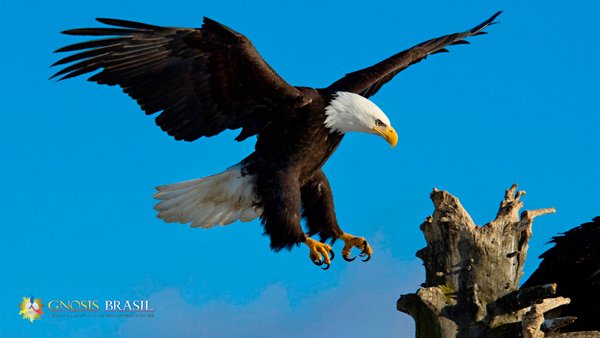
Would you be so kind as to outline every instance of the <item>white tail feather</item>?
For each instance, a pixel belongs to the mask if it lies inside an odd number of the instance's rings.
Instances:
[[[254,195],[254,180],[252,176],[242,176],[240,163],[217,175],[157,187],[158,192],[153,197],[161,201],[154,207],[158,212],[158,217],[167,222],[190,223],[192,227],[210,228],[216,225],[227,225],[239,220],[243,222],[247,222],[259,217],[262,211],[256,207],[256,199]]]

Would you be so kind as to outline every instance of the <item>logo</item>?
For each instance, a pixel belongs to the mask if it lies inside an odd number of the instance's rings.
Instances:
[[[31,323],[36,319],[41,319],[41,315],[44,314],[42,310],[44,306],[41,299],[39,298],[34,299],[32,295],[31,297],[23,297],[22,301],[19,306],[21,311],[19,313],[23,319],[28,319]]]
[[[41,299],[32,297],[23,297],[22,301],[19,305],[20,310],[19,314],[23,319],[27,319],[31,322],[41,319],[41,315],[46,314],[47,319],[60,318],[154,318],[154,307],[152,307],[149,300],[143,299],[114,299],[101,301],[97,299],[71,299],[67,300],[55,299],[50,298],[47,304],[42,303]]]

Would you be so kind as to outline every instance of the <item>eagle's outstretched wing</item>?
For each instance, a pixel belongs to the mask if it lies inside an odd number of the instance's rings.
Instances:
[[[96,19],[102,23],[113,26],[109,28],[89,28],[69,30],[62,33],[71,35],[100,36],[104,38],[78,43],[61,48],[55,52],[77,52],[58,61],[53,66],[76,62],[59,71],[53,77],[62,76],[60,80],[100,70],[88,80],[101,84],[118,85],[141,106],[147,115],[161,112],[155,121],[162,129],[178,140],[192,141],[200,137],[216,135],[226,129],[244,128],[236,139],[241,140],[258,133],[271,121],[282,116],[281,107],[295,108],[308,103],[299,90],[285,82],[262,58],[249,40],[240,33],[205,17],[201,29],[163,27],[128,21],[112,19]]]
[[[494,23],[494,19],[503,12],[499,11],[487,20],[470,30],[460,33],[451,34],[423,42],[411,48],[397,54],[370,67],[347,74],[342,78],[330,85],[328,89],[332,91],[347,91],[359,94],[365,97],[369,97],[375,94],[382,86],[393,78],[398,73],[411,65],[419,62],[424,59],[429,55],[448,51],[445,47],[458,44],[469,44],[465,39],[471,36],[486,34],[483,30],[488,26]]]

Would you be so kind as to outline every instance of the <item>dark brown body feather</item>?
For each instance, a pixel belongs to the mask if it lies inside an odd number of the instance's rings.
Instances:
[[[201,29],[163,27],[128,21],[111,19],[97,19],[112,28],[89,28],[64,31],[70,35],[101,36],[99,40],[83,42],[61,48],[56,52],[77,52],[58,61],[54,65],[69,65],[54,75],[64,79],[92,72],[99,71],[88,80],[101,84],[118,85],[137,102],[147,115],[159,113],[156,122],[164,131],[178,140],[192,141],[200,137],[216,135],[226,129],[242,129],[237,141],[258,134],[255,152],[243,160],[243,173],[256,176],[256,195],[263,210],[261,218],[274,250],[291,247],[306,238],[300,224],[300,217],[306,218],[310,235],[319,233],[323,239],[336,238],[342,233],[336,221],[331,188],[321,168],[342,140],[342,136],[325,128],[325,110],[335,92],[342,91],[353,92],[369,98],[400,71],[432,54],[446,51],[446,46],[466,43],[466,37],[480,34],[501,13],[497,13],[489,19],[469,31],[449,35],[427,41],[391,57],[371,67],[348,74],[325,89],[300,88],[289,85],[263,60],[249,40],[237,32],[206,17]]]
[[[311,234],[320,232],[323,240],[341,234],[335,215],[332,193],[327,180],[321,168],[341,142],[343,135],[331,131],[325,127],[325,108],[329,103],[330,96],[313,89],[301,88],[303,95],[311,100],[310,104],[295,111],[286,123],[278,122],[272,123],[259,134],[254,153],[243,161],[245,173],[256,176],[256,194],[259,198],[263,212],[261,218],[266,233],[271,239],[271,247],[275,250],[286,249],[306,239],[300,224],[301,206],[304,206],[304,215]]]

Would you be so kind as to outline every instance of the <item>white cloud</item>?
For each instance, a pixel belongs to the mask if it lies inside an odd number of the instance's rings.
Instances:
[[[264,288],[255,299],[245,304],[234,304],[228,301],[216,300],[195,305],[185,300],[179,290],[172,288],[166,288],[149,297],[157,312],[156,319],[129,319],[120,326],[119,335],[127,337],[333,337],[384,337],[395,336],[408,337],[414,335],[414,324],[412,318],[395,310],[395,303],[400,294],[414,292],[424,277],[418,261],[395,261],[390,254],[378,247],[377,258],[367,263],[359,263],[349,264],[347,268],[339,274],[338,285],[307,297],[291,305],[286,286],[279,284],[274,284]]]

